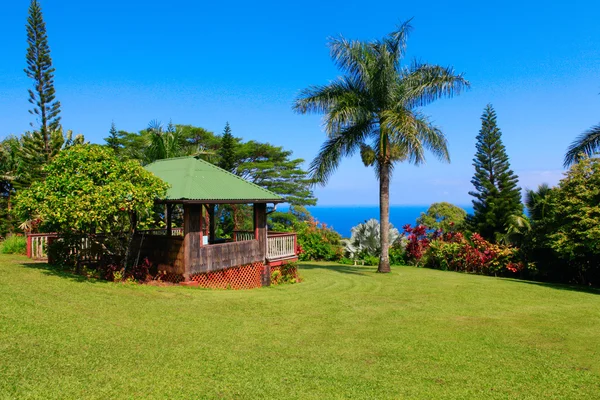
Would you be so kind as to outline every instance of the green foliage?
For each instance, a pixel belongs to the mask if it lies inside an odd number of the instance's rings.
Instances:
[[[160,121],[152,120],[147,129],[147,133],[149,141],[149,145],[144,149],[144,163],[150,163],[159,160],[187,155],[185,149],[181,145],[181,132],[170,121],[165,130]]]
[[[461,229],[467,215],[466,211],[462,208],[446,202],[441,202],[437,203],[433,203],[428,209],[426,213],[421,213],[421,216],[416,220],[417,225],[423,225],[435,230],[441,230],[444,232],[449,232]]]
[[[33,79],[33,90],[29,89],[29,102],[34,106],[30,113],[39,119],[39,132],[44,143],[43,152],[50,153],[50,133],[58,130],[60,126],[60,102],[55,100],[54,77],[55,70],[52,65],[47,35],[40,4],[37,0],[31,0],[26,28],[28,47],[26,55],[27,68],[24,70],[28,78]]]
[[[117,143],[123,148],[118,152],[121,158],[138,160],[144,164],[149,163],[158,159],[189,155],[198,156],[218,166],[226,166],[229,171],[285,198],[288,203],[295,206],[315,205],[316,201],[311,188],[313,181],[307,177],[307,172],[302,169],[303,159],[291,159],[292,152],[271,144],[252,141],[245,142],[232,136],[230,129],[228,134],[220,137],[202,128],[188,125],[169,125],[165,131],[160,123],[153,121],[148,129],[135,133],[119,131]],[[223,150],[223,139],[230,150]],[[226,165],[222,162],[224,154],[228,159]],[[105,141],[111,140],[109,136]]]
[[[44,181],[34,183],[30,188],[20,192],[15,200],[15,209],[22,219],[40,218],[46,228],[62,232],[92,232],[96,231],[109,232],[122,232],[130,229],[130,217],[133,213],[144,214],[151,210],[155,198],[165,194],[166,184],[144,169],[138,163],[131,161],[120,162],[109,149],[96,145],[79,145],[61,152],[43,169],[47,177]]]
[[[85,140],[83,135],[79,134],[74,137],[72,131],[67,131],[65,134],[61,126],[56,130],[50,131],[47,135],[48,143],[44,137],[44,134],[40,131],[27,132],[21,137],[20,156],[22,166],[16,183],[19,188],[25,188],[29,186],[34,182],[44,179],[46,175],[44,168],[60,151],[65,150],[75,145],[79,145],[84,144]]]
[[[17,183],[23,167],[20,155],[20,142],[18,138],[14,136],[9,136],[0,142],[0,236],[3,236],[10,232],[14,232],[16,227],[11,213],[12,203],[12,197],[15,193]]]
[[[236,164],[236,160],[235,149],[237,143],[232,134],[230,126],[228,122],[227,122],[221,139],[221,143],[218,152],[220,159],[218,165],[221,168],[227,171],[232,172],[234,171]]]
[[[291,159],[292,151],[285,150],[281,147],[275,146],[268,143],[261,143],[253,141],[239,143],[236,152],[237,161],[234,173],[239,176],[271,191],[283,197],[291,206],[299,206],[316,205],[316,200],[311,188],[314,182],[301,167],[304,159]]]
[[[476,190],[468,193],[473,197],[474,215],[469,220],[472,231],[479,232],[486,240],[495,241],[499,235],[505,234],[511,216],[515,215],[520,216],[523,212],[520,191],[518,185],[518,178],[510,168],[509,160],[504,146],[501,139],[501,132],[496,123],[496,114],[492,106],[488,104],[481,118],[482,122],[482,127],[477,137],[477,152],[474,159],[475,172],[472,182]]]
[[[356,226],[351,229],[351,238],[345,241],[345,252],[348,257],[355,259],[360,259],[365,260],[370,257],[379,257],[381,253],[380,226],[379,222],[375,219],[371,219]],[[400,237],[400,232],[390,224],[388,233],[390,246],[394,245]]]
[[[298,263],[287,263],[277,267],[272,271],[271,276],[271,285],[292,284],[300,282],[300,279],[298,275]]]
[[[394,163],[406,161],[417,165],[425,162],[425,149],[429,150],[441,160],[450,161],[445,135],[418,109],[442,97],[451,97],[469,86],[468,82],[450,68],[414,62],[408,66],[400,64],[405,55],[407,37],[412,28],[409,20],[382,39],[368,42],[350,41],[342,37],[330,40],[329,47],[333,60],[345,75],[327,85],[311,86],[301,92],[295,102],[294,111],[301,113],[325,113],[325,129],[328,137],[310,166],[311,176],[324,185],[343,159],[360,151],[364,164],[375,167],[377,178],[380,182],[380,194],[382,213],[381,230],[386,233],[389,228],[389,185]],[[382,234],[380,272],[389,272],[389,264],[387,234]]]
[[[549,201],[550,209],[547,217],[534,222],[534,230],[545,234],[545,240],[537,244],[550,248],[559,261],[560,274],[571,281],[587,284],[600,285],[600,160],[595,158],[584,158],[577,163],[573,165],[556,189],[552,189],[549,193]]]
[[[23,254],[23,255],[27,253],[27,240],[24,236],[14,235],[10,235],[0,243],[0,253],[5,254]]]
[[[389,252],[390,264],[393,265],[407,265],[406,248],[406,242],[401,239],[393,244],[390,248]]]
[[[121,131],[117,131],[115,123],[113,121],[110,128],[108,137],[104,139],[106,143],[106,146],[110,148],[114,151],[117,156],[119,156],[124,146],[122,139],[125,133]]]
[[[311,218],[309,221],[299,221],[293,226],[297,234],[297,241],[299,249],[299,259],[302,261],[339,261],[342,257],[342,253],[341,236],[332,229]]]

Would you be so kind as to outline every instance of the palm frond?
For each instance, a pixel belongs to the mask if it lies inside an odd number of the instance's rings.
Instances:
[[[397,67],[400,61],[405,55],[406,47],[408,36],[413,29],[411,24],[412,18],[398,26],[396,30],[388,35],[383,41],[391,55],[395,61],[395,66]]]
[[[361,123],[348,127],[334,136],[329,137],[322,145],[318,154],[309,166],[309,173],[311,177],[316,183],[325,184],[338,167],[341,160],[344,157],[352,156],[361,146],[372,131],[372,121],[363,121]]]
[[[564,168],[568,167],[573,164],[577,163],[582,153],[590,157],[596,152],[600,150],[600,124],[595,126],[584,132],[572,142],[567,151],[564,161]]]
[[[402,72],[400,88],[401,92],[399,96],[408,108],[421,107],[426,105],[442,97],[452,97],[459,94],[464,90],[470,88],[470,84],[463,76],[463,74],[456,74],[453,68],[449,67],[444,67],[436,65],[422,64],[414,62],[410,68],[406,69]]]
[[[346,97],[354,91],[354,87],[348,78],[343,77],[327,85],[314,85],[302,90],[295,100],[293,106],[294,111],[301,114],[312,113],[326,113],[339,102],[342,97]]]
[[[330,54],[334,62],[341,70],[347,72],[352,77],[364,82],[371,71],[368,67],[369,61],[373,59],[371,44],[355,40],[348,40],[342,36],[335,38],[330,38],[329,41]]]

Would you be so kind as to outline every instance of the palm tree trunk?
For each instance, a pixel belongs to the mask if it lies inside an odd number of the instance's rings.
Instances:
[[[382,163],[379,180],[380,184],[380,237],[381,251],[380,260],[378,268],[378,272],[383,273],[387,273],[391,272],[389,258],[389,197],[390,175],[389,163]]]

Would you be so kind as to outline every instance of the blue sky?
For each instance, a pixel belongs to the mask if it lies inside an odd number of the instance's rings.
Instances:
[[[244,2],[153,1],[106,0],[99,2],[41,0],[54,62],[57,97],[62,103],[63,127],[85,135],[91,142],[101,143],[113,119],[120,130],[136,131],[144,128],[151,119],[197,125],[220,133],[228,120],[236,136],[268,142],[293,150],[296,157],[312,160],[324,138],[320,117],[296,115],[290,109],[297,92],[308,85],[326,83],[339,75],[329,56],[326,38],[342,34],[348,38],[369,39],[382,37],[403,20],[413,17],[414,30],[408,42],[408,59],[453,66],[457,72],[463,72],[473,88],[455,99],[443,99],[423,109],[443,129],[449,140],[452,164],[441,164],[430,157],[425,166],[397,165],[391,188],[391,204],[428,204],[439,200],[469,205],[473,158],[481,114],[486,103],[493,103],[513,169],[520,177],[521,186],[532,188],[543,182],[555,184],[563,174],[562,160],[566,147],[578,134],[600,121],[600,7],[597,1],[541,2],[502,2],[502,7],[489,2],[366,2],[362,1]],[[0,19],[2,61],[0,65],[0,138],[28,130],[31,119],[26,93],[31,83],[24,74],[26,43],[25,25],[29,0],[16,0],[4,3]],[[372,170],[364,168],[357,158],[345,160],[326,187],[315,190],[321,204],[377,204],[377,184]]]

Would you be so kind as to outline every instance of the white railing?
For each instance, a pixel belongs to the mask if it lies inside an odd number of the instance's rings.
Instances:
[[[45,234],[27,234],[27,256],[30,258],[40,260],[47,260],[47,253],[48,237],[57,237],[57,233],[49,233]]]
[[[289,258],[296,256],[296,233],[269,233],[267,239],[267,260],[273,260]]]
[[[147,230],[141,230],[137,231],[138,234],[155,235],[162,236],[166,236],[167,234],[167,229],[149,229]],[[183,236],[183,228],[177,228],[173,227],[171,231],[172,236]]]

